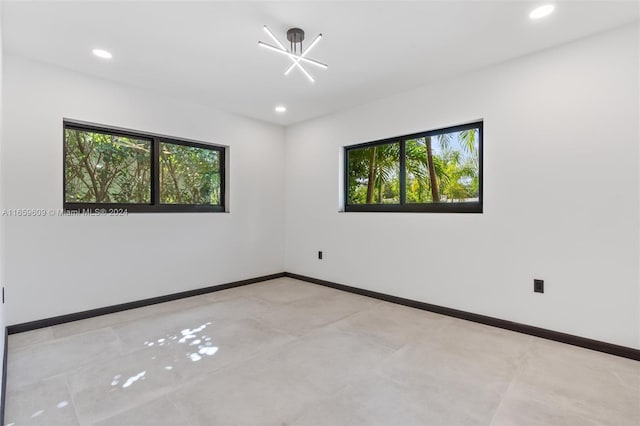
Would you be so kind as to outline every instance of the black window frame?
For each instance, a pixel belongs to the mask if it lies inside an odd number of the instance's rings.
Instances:
[[[138,131],[120,129],[96,124],[88,124],[71,120],[63,120],[63,211],[72,213],[81,212],[102,213],[107,212],[148,213],[205,213],[226,212],[226,148],[222,146],[190,141],[178,138],[151,134]],[[151,200],[150,204],[136,203],[75,203],[66,201],[66,130],[76,130],[135,138],[151,141],[151,171],[150,190]],[[161,204],[160,199],[160,143],[179,145],[215,151],[219,153],[220,191],[220,205],[198,204]]]
[[[347,146],[344,147],[344,180],[343,184],[344,196],[344,212],[387,212],[430,213],[483,213],[483,120],[464,124],[399,136]],[[429,203],[406,203],[406,158],[405,153],[406,141],[420,138],[461,131],[470,129],[478,129],[479,135],[478,155],[479,161],[479,168],[478,172],[479,186],[478,190],[479,198],[478,202],[451,202]],[[399,162],[399,204],[349,204],[349,152],[353,150],[388,144],[398,142],[400,155]]]

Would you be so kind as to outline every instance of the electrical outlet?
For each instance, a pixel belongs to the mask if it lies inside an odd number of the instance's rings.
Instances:
[[[538,279],[534,279],[534,292],[540,293],[544,293],[544,280]]]
[[[318,259],[321,260],[323,259],[323,253],[322,251],[318,251]]]

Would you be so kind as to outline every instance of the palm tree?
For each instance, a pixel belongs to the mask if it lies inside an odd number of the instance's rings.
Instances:
[[[431,136],[425,137],[426,155],[427,164],[429,172],[430,186],[432,197],[432,202],[439,202],[440,198],[437,179],[435,169],[433,157]]]
[[[441,134],[436,136],[436,139],[443,149],[447,149],[452,141],[452,135],[456,134],[459,142],[465,151],[474,156],[477,156],[477,148],[476,144],[477,134],[477,129],[469,129],[458,132]],[[432,137],[425,137],[426,155],[427,166],[429,171],[429,180],[432,197],[432,202],[440,202],[440,194],[437,175],[432,148]],[[442,175],[448,177],[447,173],[443,171]]]
[[[418,189],[416,201],[421,202],[425,201],[422,196],[423,188],[428,188],[430,193],[432,202],[438,202],[440,199],[440,194],[439,187],[441,182],[447,182],[449,178],[447,174],[442,160],[433,154],[431,137],[410,140],[407,140],[405,145],[406,157],[406,165],[407,173],[414,177],[418,183]]]
[[[376,151],[376,170],[374,182],[368,184],[377,186],[378,195],[377,199],[378,203],[383,203],[382,191],[384,186],[389,184],[398,176],[399,170],[399,160],[400,148],[399,143],[390,143],[378,147]]]
[[[461,183],[460,179],[465,178],[469,178],[477,182],[478,172],[478,147],[476,144],[478,134],[477,129],[470,129],[458,132],[443,134],[438,136],[442,152],[441,158],[444,164],[445,172],[449,178],[444,187],[440,188],[442,194],[446,194],[447,198],[453,200],[462,200],[474,196],[475,191],[470,188],[468,184]],[[456,150],[452,150],[450,145],[453,140],[453,134],[456,138],[463,151]],[[463,162],[462,151],[471,155]]]
[[[368,173],[366,203],[371,205],[373,198],[374,185],[376,174],[376,160],[377,158],[376,153],[377,147],[373,147],[369,148],[369,168]]]
[[[468,188],[468,185],[460,184],[458,190],[453,191],[452,181],[465,177],[477,176],[477,172],[472,175],[467,169],[477,163],[473,158],[461,165],[466,170],[461,174],[457,172],[460,167],[461,157],[455,162],[444,153],[450,150],[451,144],[455,141],[461,146],[462,150],[477,158],[478,151],[477,142],[477,128],[405,141],[405,152],[407,183],[412,189],[407,188],[407,202],[441,202],[444,193],[450,199],[466,198],[459,188]],[[396,142],[350,150],[348,155],[349,187],[348,202],[355,204],[368,203],[366,204],[383,203],[384,192],[388,199],[398,184],[399,154],[400,144]],[[434,153],[434,143],[439,144],[440,150]]]

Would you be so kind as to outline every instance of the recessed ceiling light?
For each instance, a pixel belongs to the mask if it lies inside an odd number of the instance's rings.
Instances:
[[[282,113],[286,112],[287,108],[284,106],[280,105],[275,107],[275,111],[278,113]]]
[[[112,58],[112,54],[109,52],[105,50],[101,49],[93,49],[92,52],[94,55],[100,58],[106,59],[110,59]]]
[[[530,12],[529,17],[534,20],[542,18],[547,16],[553,12],[555,8],[556,7],[552,4],[548,4],[536,8]]]

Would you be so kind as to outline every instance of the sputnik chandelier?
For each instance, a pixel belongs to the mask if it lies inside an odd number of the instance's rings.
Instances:
[[[305,37],[304,31],[299,28],[292,28],[287,31],[287,39],[290,43],[290,50],[287,50],[283,44],[278,39],[269,28],[265,24],[264,29],[277,46],[259,41],[258,45],[273,51],[280,53],[289,57],[292,62],[291,66],[283,74],[288,75],[294,68],[298,68],[312,83],[315,81],[309,72],[305,69],[301,63],[310,64],[324,69],[328,68],[327,64],[308,58],[307,55],[323,36],[320,34],[312,41],[310,45],[303,50],[302,43]]]

